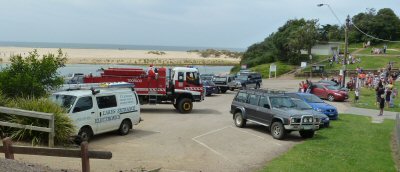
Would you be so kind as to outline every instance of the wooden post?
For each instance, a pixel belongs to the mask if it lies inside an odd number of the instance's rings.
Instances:
[[[2,140],[3,142],[4,150],[5,158],[8,159],[14,159],[14,154],[12,148],[12,143],[11,138],[8,137]]]
[[[88,149],[88,142],[85,141],[81,143],[81,152],[82,168],[82,172],[90,172],[89,156]]]
[[[55,129],[55,127],[54,122],[55,118],[53,113],[50,120],[49,118],[49,127],[51,131],[49,133],[48,142],[48,146],[50,147],[54,147],[54,143]]]

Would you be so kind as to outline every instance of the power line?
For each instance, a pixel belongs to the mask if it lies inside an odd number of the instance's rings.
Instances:
[[[375,37],[364,32],[360,29],[352,22],[352,25],[360,32],[369,37],[374,39],[383,41],[388,42],[395,42],[400,43],[400,41],[395,41],[387,40]]]

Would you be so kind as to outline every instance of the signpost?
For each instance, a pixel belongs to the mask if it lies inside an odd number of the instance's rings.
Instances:
[[[307,62],[301,62],[301,68],[306,68],[307,64]]]
[[[269,74],[269,78],[271,78],[271,72],[274,72],[275,73],[275,77],[276,79],[277,67],[273,62],[270,66]]]

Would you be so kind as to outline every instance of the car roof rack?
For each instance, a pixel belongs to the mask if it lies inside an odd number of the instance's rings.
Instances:
[[[65,85],[60,89],[65,91],[82,90],[92,90],[92,93],[95,89],[112,88],[132,88],[133,91],[135,86],[133,83],[123,82],[110,82],[108,83],[92,83],[74,84],[69,84]]]
[[[270,94],[284,94],[288,92],[286,91],[274,89],[249,89],[244,91],[251,92],[259,93]]]

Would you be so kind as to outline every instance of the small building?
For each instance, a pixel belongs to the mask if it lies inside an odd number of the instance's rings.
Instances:
[[[340,42],[328,42],[326,43],[319,43],[313,46],[311,53],[317,55],[329,55],[338,54],[340,50],[340,45],[344,43]],[[307,54],[307,50],[301,50],[301,54]]]

